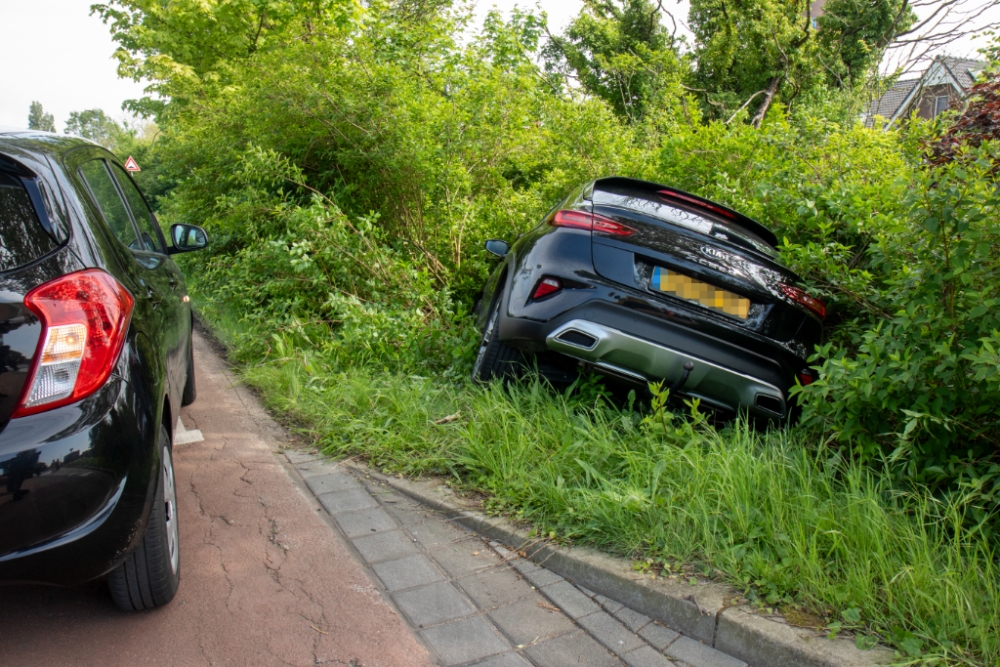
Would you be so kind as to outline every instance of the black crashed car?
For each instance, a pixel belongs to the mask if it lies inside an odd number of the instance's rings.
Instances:
[[[798,286],[799,277],[778,262],[775,235],[757,222],[720,204],[668,186],[627,178],[602,178],[577,188],[536,226],[511,245],[498,239],[486,242],[487,249],[503,259],[484,286],[478,313],[482,338],[472,374],[479,381],[515,375],[528,359],[553,381],[568,381],[584,366],[637,385],[663,381],[673,394],[693,397],[725,414],[746,413],[756,421],[784,422],[793,408],[788,391],[797,383],[808,384],[815,378],[807,360],[821,339],[825,305]]]
[[[180,407],[195,400],[191,339],[192,315],[183,275],[170,255],[206,246],[207,236],[193,225],[174,225],[169,247],[140,190],[113,154],[85,140],[43,133],[0,129],[0,581],[72,585],[106,575],[112,597],[123,610],[143,609],[165,604],[173,598],[179,584],[179,552],[171,435]]]

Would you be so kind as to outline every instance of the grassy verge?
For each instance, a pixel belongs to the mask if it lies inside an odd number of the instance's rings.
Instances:
[[[526,519],[550,538],[592,545],[662,571],[664,575],[698,572],[729,582],[759,604],[814,614],[830,632],[853,631],[860,646],[877,637],[896,647],[902,664],[1000,665],[1000,574],[995,547],[982,537],[963,530],[965,508],[959,500],[944,505],[925,494],[896,492],[875,471],[843,459],[837,451],[806,441],[795,431],[758,434],[738,424],[722,431],[664,412],[647,414],[610,407],[595,390],[563,395],[532,381],[510,388],[472,386],[456,374],[428,377],[346,364],[315,346],[278,335],[266,358],[241,368],[246,381],[260,390],[270,408],[304,426],[331,455],[359,455],[381,468],[410,474],[445,473],[465,487],[487,493],[489,508]],[[208,317],[224,339],[238,346],[242,325],[233,317],[213,310]]]

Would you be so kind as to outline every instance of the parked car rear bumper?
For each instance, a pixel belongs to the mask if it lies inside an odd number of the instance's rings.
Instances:
[[[116,374],[98,392],[79,402],[42,413],[9,421],[0,433],[0,464],[7,463],[0,476],[0,582],[31,582],[70,585],[96,578],[116,567],[143,534],[150,510],[155,416],[140,391]]]

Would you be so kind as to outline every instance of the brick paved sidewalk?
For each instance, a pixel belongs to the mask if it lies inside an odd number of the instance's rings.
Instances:
[[[396,606],[442,667],[561,667],[565,666],[610,667],[626,664],[632,667],[747,667],[745,663],[679,634],[620,604],[593,593],[469,531],[371,479],[362,479],[329,459],[287,450],[286,455],[364,561],[384,587],[384,595]]]

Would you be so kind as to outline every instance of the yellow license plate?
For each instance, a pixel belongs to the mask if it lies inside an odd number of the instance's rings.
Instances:
[[[694,302],[704,307],[712,309],[743,320],[747,318],[751,302],[747,299],[727,291],[697,280],[683,274],[660,267],[655,267],[652,275],[651,284],[652,289],[686,300]]]

